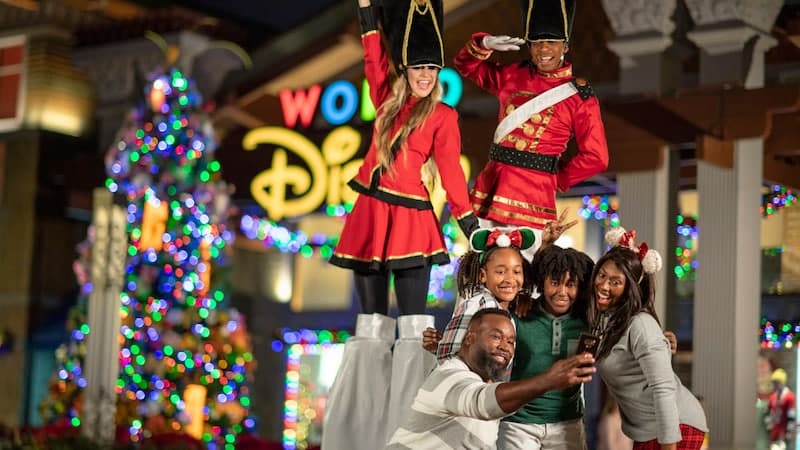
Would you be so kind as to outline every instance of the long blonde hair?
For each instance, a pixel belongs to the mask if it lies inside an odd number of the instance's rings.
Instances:
[[[392,95],[379,107],[376,120],[378,163],[386,170],[393,174],[393,157],[391,149],[395,136],[392,136],[392,129],[403,106],[408,100],[412,93],[405,74],[394,81],[392,88]],[[403,148],[411,131],[424,126],[425,122],[435,109],[442,97],[442,89],[437,77],[434,87],[430,94],[414,105],[407,121],[401,127],[397,137],[399,148]],[[433,158],[429,158],[421,169],[423,182],[431,190],[436,179],[437,171]]]

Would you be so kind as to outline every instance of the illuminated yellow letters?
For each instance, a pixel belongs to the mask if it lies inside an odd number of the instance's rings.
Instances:
[[[267,212],[269,218],[276,221],[288,216],[295,216],[309,213],[323,203],[327,186],[327,170],[323,159],[317,147],[309,140],[295,131],[281,127],[261,127],[252,130],[244,136],[242,145],[245,150],[253,150],[260,144],[270,144],[278,146],[273,155],[273,159],[270,169],[260,173],[251,181],[251,192],[254,198]],[[286,149],[295,152],[308,166],[311,174],[304,168],[287,165]],[[286,186],[291,186],[293,194],[302,196],[291,200],[286,199]]]
[[[245,135],[242,145],[245,150],[252,151],[262,144],[276,146],[270,167],[254,177],[250,184],[253,197],[266,211],[269,219],[277,221],[287,217],[305,215],[313,212],[323,204],[336,205],[355,202],[357,194],[345,184],[355,176],[362,163],[363,159],[352,159],[361,146],[361,134],[350,126],[344,125],[334,129],[323,141],[320,149],[304,136],[291,129],[270,126],[253,129]],[[445,193],[438,182],[431,196],[431,201],[436,212],[440,213],[446,200]],[[287,151],[296,154],[308,168],[288,165]],[[462,154],[460,162],[467,179],[470,174],[469,160]],[[287,199],[287,186],[291,186],[293,195],[300,198]]]
[[[327,204],[336,205],[343,203],[343,197],[353,197],[353,202],[356,195],[346,184],[355,174],[363,161],[359,159],[354,171],[344,171],[350,169],[351,165],[342,166],[356,154],[361,144],[361,135],[354,128],[347,126],[341,126],[332,131],[325,139],[322,144],[322,153],[326,162],[330,167],[328,193],[326,200]]]

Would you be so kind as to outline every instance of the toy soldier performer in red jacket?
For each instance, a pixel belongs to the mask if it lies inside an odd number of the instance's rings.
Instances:
[[[441,228],[430,201],[428,180],[438,171],[453,215],[467,237],[477,226],[460,160],[461,143],[457,111],[441,102],[442,90],[438,77],[444,62],[442,39],[443,0],[382,0],[381,24],[390,44],[397,77],[390,77],[389,55],[383,45],[370,0],[358,0],[366,76],[377,115],[372,142],[360,170],[349,186],[359,193],[330,261],[334,265],[353,270],[361,311],[357,318],[355,336],[348,342],[326,406],[322,446],[325,450],[382,449],[398,422],[400,412],[407,409],[424,378],[435,364],[435,358],[423,349],[421,342],[423,330],[434,325],[433,316],[425,314],[431,266],[450,262]],[[395,320],[388,317],[389,274],[393,274],[399,312],[397,322],[398,338],[395,343]]]
[[[587,81],[573,76],[572,65],[564,59],[569,47],[576,0],[521,0],[525,39],[476,33],[455,58],[455,67],[459,73],[499,99],[499,123],[489,150],[489,162],[478,176],[470,200],[483,226],[529,226],[538,231],[537,242],[541,242],[541,230],[557,217],[555,198],[557,191],[566,191],[572,186],[605,170],[608,163],[608,149],[598,101]],[[503,65],[489,61],[492,51],[518,51],[523,44],[528,48],[530,59],[520,63]],[[561,156],[573,136],[579,151],[570,160],[562,161]]]

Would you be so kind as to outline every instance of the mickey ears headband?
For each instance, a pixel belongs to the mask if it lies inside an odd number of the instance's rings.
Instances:
[[[654,249],[649,249],[646,242],[642,242],[638,247],[635,242],[636,234],[635,230],[626,231],[623,227],[614,227],[605,233],[605,240],[608,245],[613,247],[618,246],[630,249],[637,253],[637,255],[642,264],[644,273],[653,274],[661,270],[662,266],[662,259],[660,254]]]
[[[494,247],[514,247],[521,250],[525,250],[533,246],[536,240],[536,236],[533,229],[526,227],[520,227],[505,232],[496,228],[494,229],[480,228],[474,231],[469,237],[470,249],[475,252],[480,253],[487,251]]]

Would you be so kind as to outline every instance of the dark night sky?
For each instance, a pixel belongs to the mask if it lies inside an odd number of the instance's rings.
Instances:
[[[262,26],[273,32],[279,32],[288,30],[308,20],[341,0],[293,0],[289,1],[267,0],[172,0],[168,2],[161,0],[143,0],[138,3],[154,6],[164,6],[166,2],[204,12],[214,16],[254,26]]]

